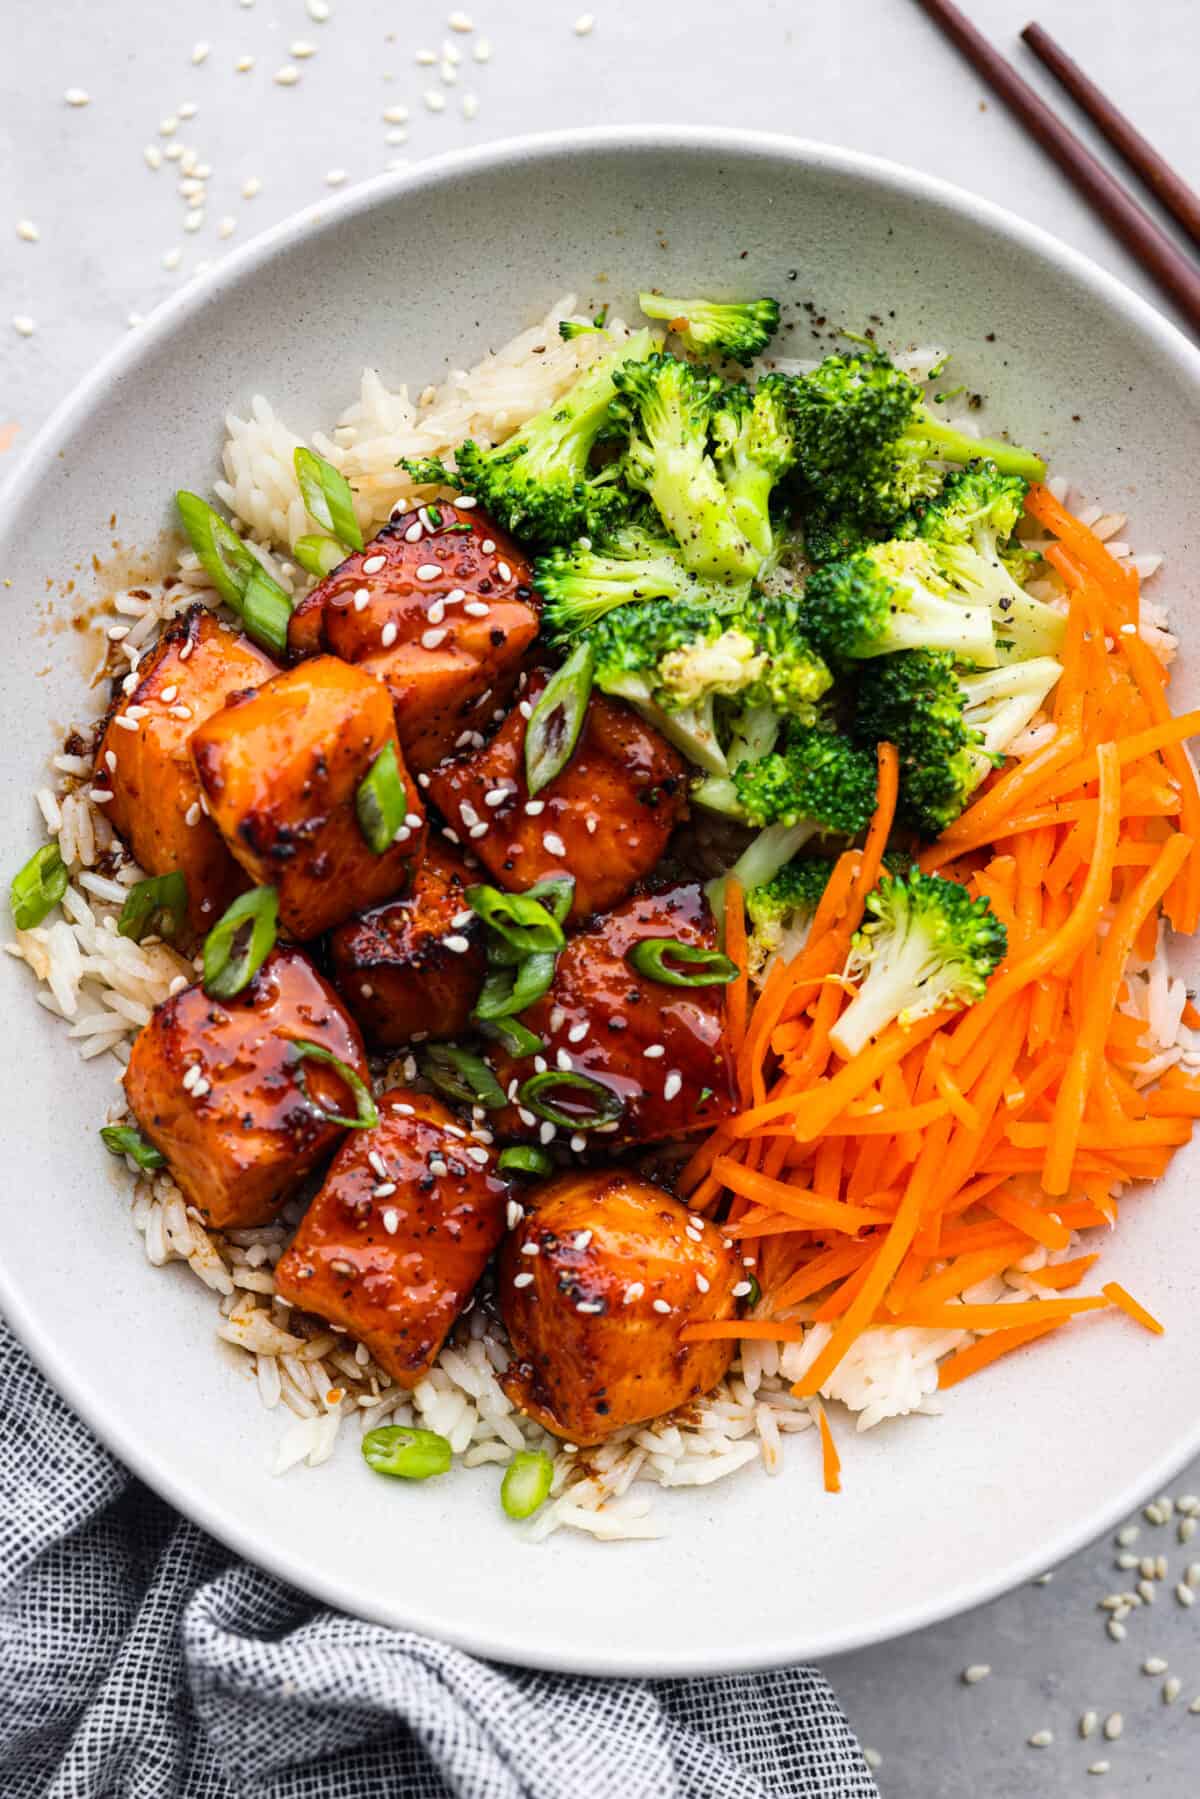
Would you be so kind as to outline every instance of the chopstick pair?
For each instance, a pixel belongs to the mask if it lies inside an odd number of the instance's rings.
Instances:
[[[1103,219],[1200,334],[1200,271],[1009,63],[950,0],[918,1],[1039,144],[1049,153]],[[1200,245],[1200,196],[1178,175],[1040,26],[1032,24],[1021,36],[1195,241]]]

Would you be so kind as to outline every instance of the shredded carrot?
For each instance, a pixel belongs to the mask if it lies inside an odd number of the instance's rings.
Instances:
[[[683,1343],[731,1339],[797,1342],[803,1339],[805,1329],[804,1325],[776,1320],[754,1319],[732,1319],[695,1322],[684,1326],[680,1333],[680,1339]]]
[[[817,1401],[815,1406],[822,1450],[822,1469],[824,1490],[828,1493],[841,1493],[841,1462],[827,1417],[823,1406]]]
[[[998,1331],[957,1351],[939,1365],[939,1388],[945,1391],[1021,1346],[1057,1330],[1068,1321],[1064,1317]]]
[[[1049,1264],[1028,1274],[1027,1278],[1040,1286],[1058,1290],[1076,1285],[1087,1273],[1099,1258],[1098,1252],[1084,1255],[1060,1263]]]
[[[1115,1305],[1121,1308],[1133,1319],[1154,1335],[1163,1335],[1165,1328],[1160,1321],[1136,1300],[1123,1286],[1116,1282],[1109,1282],[1102,1289],[1102,1293]]]
[[[895,1321],[900,1324],[937,1328],[982,1331],[1005,1328],[1013,1322],[1014,1305],[1010,1303],[918,1305],[914,1304]],[[1101,1295],[1059,1299],[1031,1300],[1020,1303],[1019,1318],[1024,1324],[1071,1317],[1082,1312],[1106,1309],[1113,1302]]]
[[[985,1207],[1014,1228],[1022,1230],[1034,1241],[1051,1250],[1060,1250],[1069,1246],[1071,1232],[1058,1219],[1006,1189],[1001,1189],[984,1200]]]

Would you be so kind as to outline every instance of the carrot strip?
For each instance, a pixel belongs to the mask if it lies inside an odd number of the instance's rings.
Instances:
[[[850,1205],[838,1199],[830,1200],[751,1171],[725,1157],[715,1164],[715,1173],[730,1190],[786,1214],[809,1228],[830,1228],[851,1234],[878,1221],[878,1215],[868,1210]]]
[[[947,1054],[951,1063],[958,1062],[1011,998],[1031,981],[1072,960],[1094,935],[1109,891],[1119,822],[1119,773],[1114,744],[1099,746],[1099,812],[1094,853],[1080,896],[1066,922],[1019,962],[993,978],[985,996],[963,1016],[948,1045]]]
[[[1053,1319],[1048,1321],[996,1332],[959,1350],[940,1364],[938,1385],[941,1390],[950,1388],[1016,1349],[1062,1327],[1066,1319]]]
[[[790,1095],[745,1113],[731,1122],[736,1136],[747,1136],[779,1117],[790,1115],[797,1140],[812,1141],[856,1098],[876,1081],[884,1068],[899,1060],[916,1044],[930,1036],[955,1014],[943,1011],[920,1020],[908,1028],[893,1024],[859,1055],[843,1065],[838,1073],[803,1094]]]
[[[849,1136],[888,1136],[923,1130],[927,1125],[948,1114],[951,1109],[947,1100],[939,1097],[926,1103],[893,1111],[884,1110],[862,1112],[849,1108],[824,1127],[822,1143],[832,1137]]]
[[[1064,544],[1080,563],[1128,607],[1136,607],[1137,591],[1136,576],[1122,568],[1100,540],[1064,507],[1043,484],[1034,483],[1025,498],[1025,510]]]
[[[1065,1249],[1070,1243],[1070,1231],[1054,1217],[1008,1190],[1003,1189],[990,1195],[983,1203],[985,1207],[1014,1228],[1024,1231],[1031,1239],[1051,1250]]]
[[[1192,840],[1177,834],[1168,840],[1157,860],[1122,903],[1106,937],[1089,992],[1078,1037],[1060,1087],[1042,1180],[1043,1190],[1051,1194],[1066,1193],[1076,1147],[1089,1147],[1083,1121],[1085,1106],[1103,1050],[1107,1022],[1115,1008],[1125,967],[1142,921],[1152,912],[1192,851]],[[1010,1132],[1012,1142],[1021,1141]]]
[[[1144,1307],[1117,1282],[1109,1282],[1102,1289],[1103,1294],[1151,1333],[1158,1335],[1164,1334],[1165,1328],[1159,1320]]]
[[[872,1251],[872,1245],[856,1243],[821,1253],[790,1276],[772,1296],[777,1309],[782,1310],[798,1304],[856,1270]]]
[[[1183,1089],[1175,1087],[1163,1089],[1145,1094],[1144,1101],[1146,1112],[1149,1116],[1162,1117],[1200,1118],[1200,1089]]]
[[[684,1343],[719,1340],[762,1340],[786,1342],[802,1342],[807,1327],[802,1324],[772,1319],[733,1319],[696,1322],[683,1327],[679,1334],[680,1341]]]
[[[957,1257],[947,1268],[925,1280],[912,1294],[908,1305],[895,1307],[897,1313],[941,1303],[960,1294],[980,1282],[1002,1272],[1012,1264],[1014,1251],[1008,1243],[1000,1247],[976,1251]]]
[[[1012,1303],[969,1305],[915,1305],[895,1320],[899,1324],[935,1328],[977,1330],[1003,1329],[1011,1324],[1014,1311],[1018,1311],[1026,1324],[1070,1317],[1078,1313],[1109,1308],[1111,1302],[1102,1295],[1074,1298],[1060,1298]]]
[[[1041,1286],[1057,1290],[1077,1285],[1099,1258],[1098,1253],[1090,1253],[1056,1264],[1049,1264],[1028,1274],[1027,1278]]]
[[[841,1493],[841,1461],[824,1408],[817,1401],[816,1408],[822,1452],[822,1469],[824,1490],[828,1493]]]
[[[1062,730],[1056,738],[1033,755],[1011,765],[974,805],[966,809],[942,834],[942,841],[954,842],[977,833],[985,824],[1011,817],[1018,808],[1016,801],[1027,805],[1039,791],[1083,746],[1077,732]]]

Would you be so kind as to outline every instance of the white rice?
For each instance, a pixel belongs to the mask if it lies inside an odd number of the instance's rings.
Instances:
[[[659,1535],[643,1486],[704,1486],[757,1462],[772,1476],[783,1466],[786,1439],[813,1428],[813,1407],[790,1392],[828,1339],[829,1326],[813,1323],[800,1344],[745,1341],[727,1376],[712,1393],[677,1416],[620,1431],[596,1450],[569,1451],[516,1410],[499,1382],[509,1354],[501,1327],[477,1304],[459,1322],[437,1365],[412,1392],[400,1389],[351,1338],[293,1310],[274,1294],[273,1270],[299,1219],[295,1206],[269,1226],[221,1233],[206,1228],[167,1173],[140,1174],[131,1162],[133,1220],[153,1266],[182,1260],[215,1296],[217,1336],[237,1351],[264,1407],[289,1414],[271,1465],[278,1474],[331,1459],[346,1421],[357,1417],[360,1435],[384,1422],[424,1426],[445,1434],[466,1467],[502,1466],[521,1447],[545,1447],[554,1457],[552,1495],[524,1532],[537,1541],[564,1527],[606,1539]],[[4,946],[36,975],[38,1003],[61,1019],[84,1059],[113,1054],[118,1080],[135,1035],[156,1005],[194,978],[196,966],[161,941],[121,938],[115,926],[126,888],[142,876],[86,790],[92,767],[85,756],[54,755],[53,780],[34,795],[40,818],[58,845],[71,880],[58,913]],[[358,395],[329,435],[316,433],[311,443],[351,481],[364,534],[374,532],[414,492],[398,458],[451,454],[463,437],[495,443],[551,402],[604,345],[591,333],[563,342],[556,326],[573,312],[574,296],[564,296],[543,321],[467,371],[456,371],[412,400],[405,386],[390,390],[375,369],[364,369]],[[300,439],[260,395],[244,418],[230,413],[218,493],[245,529],[252,551],[293,594],[308,581],[289,559],[293,542],[309,527],[295,482],[291,456]],[[967,1332],[883,1326],[864,1332],[821,1393],[854,1413],[859,1431],[896,1416],[935,1412],[938,1362],[969,1338]],[[1200,1067],[1200,1036],[1180,1022],[1187,990],[1170,972],[1165,925],[1152,962],[1130,969],[1123,1009],[1144,1021],[1156,1057],[1128,1069],[1140,1085],[1176,1061]],[[139,588],[115,597],[113,620],[128,629],[116,646],[132,671],[159,629],[191,602],[218,603],[190,549],[159,593]],[[1038,1288],[1027,1276],[1048,1258],[1039,1249],[1016,1271],[982,1284],[963,1299],[1019,1304]],[[1162,559],[1133,553],[1118,537],[1126,521],[1089,508],[1111,550],[1149,580]],[[1176,653],[1163,608],[1142,600],[1142,635],[1165,663]],[[1036,719],[1014,750],[1030,755],[1055,727]],[[923,377],[941,356],[929,348],[898,360]],[[629,335],[623,322],[606,327],[610,342]],[[1067,483],[1051,480],[1056,495],[1067,498]],[[953,422],[975,432],[971,415]]]

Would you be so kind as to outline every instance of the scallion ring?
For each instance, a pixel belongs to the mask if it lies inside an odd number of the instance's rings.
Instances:
[[[738,977],[737,967],[731,959],[718,950],[687,944],[677,939],[663,938],[647,938],[638,942],[627,951],[626,959],[638,973],[656,982],[677,987],[695,987],[727,984]],[[671,963],[683,964],[682,968],[668,965]]]
[[[15,924],[19,930],[29,930],[40,924],[61,900],[68,886],[68,874],[57,843],[48,843],[39,848],[13,877],[10,888],[10,904]]]
[[[361,1442],[361,1451],[369,1466],[377,1473],[409,1480],[422,1480],[446,1473],[452,1465],[452,1452],[450,1442],[439,1433],[424,1429],[393,1425],[378,1427],[366,1433]]]
[[[274,887],[257,887],[237,897],[208,934],[203,947],[203,984],[205,992],[215,998],[232,999],[249,984],[275,945],[278,914],[278,893]]]
[[[327,536],[314,534],[301,536],[293,543],[292,552],[296,560],[309,573],[319,578],[324,578],[346,558],[343,547]]]
[[[328,1121],[350,1129],[371,1129],[379,1124],[378,1110],[369,1087],[352,1067],[325,1047],[308,1040],[291,1039],[288,1046],[291,1057],[301,1065],[297,1070],[297,1081],[306,1099]],[[309,1091],[303,1065],[308,1059],[330,1066],[350,1090],[355,1102],[356,1114],[353,1118],[328,1110]]]
[[[506,1103],[505,1095],[493,1071],[483,1059],[453,1044],[434,1044],[427,1047],[421,1059],[421,1072],[434,1087],[446,1096],[467,1104],[480,1105],[488,1109],[501,1109]]]
[[[761,1288],[757,1278],[753,1272],[748,1272],[745,1278],[750,1291],[744,1296],[747,1308],[754,1308],[761,1298]]]
[[[557,951],[564,947],[565,939],[561,924],[547,908],[526,893],[510,893],[485,883],[467,887],[464,897],[467,903],[490,929],[512,948],[523,955],[547,951]]]
[[[539,1116],[558,1126],[579,1131],[598,1129],[619,1119],[625,1110],[625,1101],[613,1088],[581,1072],[566,1070],[547,1070],[525,1079],[519,1090],[520,1103]],[[579,1095],[570,1111],[566,1109],[569,1094]],[[551,1095],[562,1095],[561,1103],[557,1103]]]
[[[518,1019],[514,1017],[503,1017],[480,1022],[481,1034],[499,1043],[508,1054],[515,1059],[523,1059],[535,1055],[545,1048],[544,1040]]]
[[[537,901],[545,907],[560,925],[565,924],[574,899],[575,883],[574,875],[553,875],[524,890],[524,898]]]
[[[355,800],[356,813],[361,833],[374,855],[383,855],[392,847],[409,811],[409,802],[405,784],[401,774],[394,740],[389,740],[375,758],[357,790]]]
[[[248,635],[279,656],[287,647],[287,629],[292,609],[290,596],[268,573],[227,521],[200,497],[183,489],[176,493],[176,504],[190,541],[213,587],[240,617]]]
[[[554,952],[529,954],[515,967],[500,967],[493,970],[485,980],[475,1008],[474,1017],[484,1022],[510,1017],[522,1011],[545,993],[553,981],[556,959]]]
[[[157,1170],[165,1165],[165,1159],[161,1152],[137,1129],[131,1126],[112,1125],[101,1128],[99,1133],[106,1148],[115,1156],[130,1156],[139,1168],[145,1171]]]
[[[175,935],[185,919],[188,901],[186,877],[177,870],[166,874],[141,880],[130,889],[121,911],[117,926],[118,934],[140,942],[152,927],[163,937],[169,938]]]
[[[557,776],[570,760],[582,729],[593,682],[594,660],[590,644],[582,643],[551,678],[537,702],[529,719],[525,739],[525,769],[528,794],[534,796]]]
[[[536,1178],[546,1178],[554,1172],[555,1163],[545,1149],[530,1145],[520,1145],[504,1149],[498,1158],[497,1167],[501,1173],[516,1172]]]
[[[315,521],[353,552],[364,548],[364,541],[354,510],[353,493],[344,476],[328,462],[306,447],[297,446],[293,460],[295,473],[307,511]]]
[[[539,1509],[549,1495],[553,1474],[553,1461],[545,1450],[522,1450],[514,1455],[503,1477],[500,1490],[501,1506],[507,1516],[517,1522],[530,1517]]]

